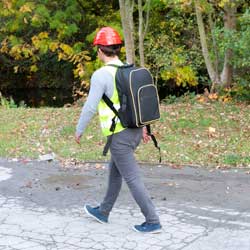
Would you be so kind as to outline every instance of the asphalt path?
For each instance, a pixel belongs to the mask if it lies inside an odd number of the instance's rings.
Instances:
[[[107,179],[108,167],[106,163],[85,163],[68,167],[63,166],[58,162],[14,160],[0,159],[0,250],[24,249],[29,250],[60,250],[101,249],[109,250],[116,249],[185,250],[250,250],[250,178],[249,171],[236,169],[226,170],[210,170],[203,168],[186,167],[178,169],[160,165],[140,165],[143,178],[159,214],[163,228],[162,232],[158,234],[143,234],[132,231],[132,225],[143,223],[143,217],[131,196],[125,183],[107,224],[101,224],[88,217],[84,212],[83,208],[84,204],[98,205],[105,193]]]

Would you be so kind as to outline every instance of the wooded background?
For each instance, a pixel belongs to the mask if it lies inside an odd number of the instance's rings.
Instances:
[[[90,77],[94,70],[101,65],[97,58],[95,49],[92,45],[93,38],[98,30],[104,26],[110,26],[118,30],[124,40],[121,59],[128,62],[148,67],[151,71],[159,90],[160,98],[165,98],[168,94],[179,95],[187,91],[203,92],[205,88],[209,93],[222,92],[241,100],[250,100],[250,1],[238,0],[114,0],[107,1],[101,0],[86,1],[82,0],[38,0],[34,1],[16,0],[0,0],[0,92],[7,96],[11,95],[19,101],[17,94],[23,92],[27,103],[32,106],[35,102],[33,92],[37,89],[46,89],[51,91],[50,97],[52,106],[59,95],[58,90],[65,90],[66,95],[73,98],[64,99],[64,103],[77,100],[87,92]],[[39,104],[44,105],[39,98]]]

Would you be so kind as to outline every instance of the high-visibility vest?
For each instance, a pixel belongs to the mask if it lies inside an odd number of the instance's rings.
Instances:
[[[101,126],[102,131],[105,136],[108,136],[114,133],[116,133],[120,132],[125,129],[121,124],[120,120],[119,120],[117,116],[116,125],[114,132],[111,132],[110,129],[112,122],[113,117],[115,116],[113,112],[107,105],[103,100],[101,100],[98,106],[98,110]],[[120,106],[120,104],[117,90],[115,80],[115,76],[117,69],[116,67],[106,65],[105,67],[104,65],[106,71],[110,72],[113,77],[113,81],[114,89],[112,97],[110,99],[113,103],[115,108],[118,110],[119,110]]]

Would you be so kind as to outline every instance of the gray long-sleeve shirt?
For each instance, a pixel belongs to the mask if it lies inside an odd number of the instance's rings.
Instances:
[[[109,72],[104,68],[106,67],[102,67],[94,72],[91,78],[90,90],[86,101],[82,109],[81,113],[76,129],[76,134],[78,135],[82,135],[91,119],[97,111],[98,105],[104,93],[110,98],[112,97],[114,89],[114,82],[113,77],[110,72]],[[107,65],[109,64],[122,65],[122,62],[119,60],[111,60]]]

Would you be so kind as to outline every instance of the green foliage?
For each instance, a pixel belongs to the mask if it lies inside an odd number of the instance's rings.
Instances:
[[[98,29],[102,26],[111,26],[118,30],[123,38],[123,32],[121,26],[119,7],[119,1],[113,0],[109,1],[99,0],[88,1],[82,0],[69,0],[65,1],[49,0],[25,1],[21,0],[0,1],[0,20],[1,24],[0,31],[0,90],[12,87],[25,87],[72,88],[76,99],[84,94],[89,85],[89,79],[94,70],[101,65],[96,58],[96,52],[93,48],[92,41]],[[191,0],[150,0],[150,9],[149,25],[145,40],[145,54],[146,64],[151,70],[159,88],[163,90],[169,87],[190,89],[199,84],[209,85],[208,76],[201,49],[195,13]],[[229,0],[209,1],[201,1],[207,32],[211,28],[208,24],[208,13],[212,16],[214,23],[212,31],[207,40],[211,52],[210,57],[215,60],[218,52],[220,71],[223,65],[224,53],[228,48],[233,49],[234,83],[238,85],[237,94],[232,95],[248,99],[248,95],[250,76],[250,53],[248,48],[250,43],[250,6],[248,2],[242,2],[238,9],[237,20],[237,32],[229,32],[223,28],[223,14],[222,10]],[[134,8],[134,23],[138,24],[137,8]],[[213,35],[216,39],[218,49],[213,47]],[[123,47],[121,59],[125,62],[125,51]],[[134,29],[136,38],[138,31]],[[138,56],[138,47],[135,52]]]
[[[250,8],[248,8],[243,15],[239,18],[239,22],[238,24],[239,28],[239,32],[235,35],[233,50],[234,50],[234,58],[233,62],[235,67],[235,78],[237,83],[238,83],[236,87],[234,88],[238,89],[236,96],[239,99],[248,100],[249,103],[250,101],[250,59],[249,61],[250,55],[249,45],[250,37]]]
[[[181,97],[177,97],[174,95],[169,95],[161,101],[165,104],[170,104],[185,103],[192,104],[196,102],[196,96],[194,92],[186,92],[186,93],[180,96]]]
[[[236,33],[238,34],[233,34],[233,39],[234,43],[232,47],[233,47],[234,53],[234,64],[237,69],[249,69],[250,65],[250,59],[249,61],[250,55],[249,45],[250,43],[250,8],[248,8],[243,15],[239,18],[238,22],[239,32]],[[250,74],[240,74],[240,78],[244,78],[248,80],[250,80],[249,75]],[[243,70],[239,70],[240,73]]]
[[[69,63],[73,66],[68,68],[67,74],[75,77],[76,81],[72,80],[70,85],[81,82],[86,87],[93,69],[90,65],[92,58],[95,54],[92,51],[91,41],[86,38],[95,32],[99,25],[104,25],[104,21],[110,25],[110,19],[120,30],[119,16],[117,11],[113,2],[108,3],[104,1],[91,1],[87,2],[83,0],[76,1],[72,0],[65,1],[53,0],[49,1],[45,0],[31,1],[29,2],[21,0],[11,0],[0,2],[0,21],[5,24],[0,27],[0,55],[9,62],[4,67],[12,68],[15,74],[24,74],[26,77],[26,86],[34,85],[32,80],[38,78],[38,76],[44,75],[40,82],[45,82],[46,75],[46,71],[42,72],[52,62],[58,65],[53,69],[60,68],[63,60]],[[58,87],[62,79],[58,81],[52,77],[54,83],[54,87]],[[54,75],[57,76],[58,72],[54,70]],[[53,60],[57,56],[57,63]],[[46,87],[52,87],[49,83]],[[91,73],[87,71],[91,69]]]
[[[232,88],[226,89],[221,89],[220,91],[220,95],[230,99],[232,99],[236,101],[245,102],[250,103],[250,84],[249,82],[245,82],[245,85],[244,83],[236,84]]]
[[[192,13],[192,9],[187,9],[184,11],[179,4],[177,4],[173,1],[156,1],[152,1],[153,12],[150,16],[150,31],[146,40],[146,59],[157,81],[158,86],[161,87],[167,86],[171,82],[175,82],[176,88],[181,87],[197,86],[199,78],[197,74],[203,60],[201,60],[201,53],[197,49],[200,40],[194,40],[193,28],[195,17]],[[193,39],[193,43],[190,43],[189,39]]]
[[[244,156],[236,154],[229,154],[224,156],[224,164],[234,166],[240,165],[241,163],[247,166],[248,165],[250,164],[250,157],[248,156]]]
[[[238,18],[238,22],[237,24],[238,28],[234,31],[226,29],[222,27],[218,26],[213,30],[213,32],[217,40],[220,57],[222,57],[227,49],[232,49],[234,55],[233,60],[233,64],[236,69],[242,67],[249,67],[250,65],[250,59],[249,61],[250,55],[249,47],[250,41],[250,9],[246,9],[245,13],[241,16]]]
[[[214,69],[221,73],[224,66],[226,52],[231,51],[226,55],[230,58],[228,64],[233,66],[234,73],[233,71],[234,84],[245,85],[245,82],[250,80],[249,76],[250,56],[249,50],[250,36],[250,6],[248,2],[242,1],[222,0],[217,2],[205,1],[202,2],[202,10],[205,18],[211,21],[206,20],[207,29],[206,30],[208,46],[209,46],[210,57],[213,62]],[[236,23],[236,27],[234,27],[234,19],[230,20],[224,13],[230,11],[226,8],[229,6],[237,6],[237,10],[236,13],[230,13],[233,18],[235,14]],[[229,21],[225,24],[225,20]]]
[[[222,89],[220,94],[228,96],[233,99],[240,101],[250,101],[250,59],[249,61],[250,55],[249,45],[250,43],[250,9],[246,8],[243,14],[238,18],[237,23],[237,31],[229,31],[225,29],[218,26],[215,28],[214,33],[218,42],[218,51],[221,57],[223,56],[226,49],[231,49],[233,54],[232,64],[234,68],[234,86],[229,89]]]
[[[2,95],[0,91],[0,109],[1,107],[6,109],[13,108],[17,108],[17,106],[14,101],[12,97],[10,98],[9,99],[9,100],[3,96]]]

